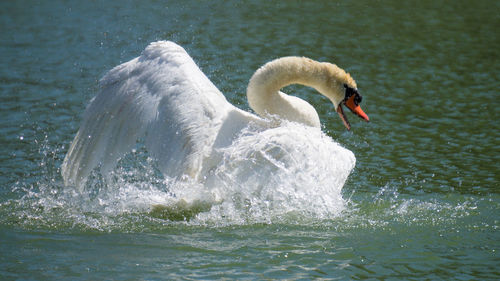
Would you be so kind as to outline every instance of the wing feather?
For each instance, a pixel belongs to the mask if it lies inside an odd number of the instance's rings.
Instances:
[[[84,114],[81,126],[72,143],[62,165],[62,174],[66,185],[81,185],[95,167],[101,165],[101,173],[106,173],[113,168],[121,157],[132,149],[138,138],[145,137],[146,146],[150,154],[158,160],[159,167],[166,175],[181,176],[185,174],[195,178],[199,174],[204,157],[208,157],[222,122],[234,107],[228,103],[224,96],[202,72],[182,47],[167,41],[159,41],[149,45],[139,57],[113,68],[100,80],[100,90],[97,96],[91,101]]]

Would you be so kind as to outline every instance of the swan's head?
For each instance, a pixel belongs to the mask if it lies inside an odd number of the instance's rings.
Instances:
[[[326,72],[325,86],[320,91],[331,100],[336,110],[343,122],[346,128],[350,131],[350,124],[343,110],[343,106],[345,106],[352,112],[364,120],[369,122],[369,118],[363,111],[360,106],[363,97],[359,94],[355,80],[347,73],[342,69],[333,64],[327,63],[322,63],[325,66]]]

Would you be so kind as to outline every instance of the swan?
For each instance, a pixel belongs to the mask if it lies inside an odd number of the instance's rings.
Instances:
[[[237,142],[249,149],[259,149],[254,139],[250,141],[241,135],[245,128],[253,127],[268,134],[278,134],[274,129],[284,126],[278,121],[295,123],[321,131],[319,116],[313,106],[300,98],[282,93],[280,89],[291,84],[300,84],[312,87],[331,101],[348,131],[351,127],[341,106],[345,106],[362,119],[370,121],[359,105],[362,98],[352,77],[342,69],[331,63],[319,62],[303,57],[284,57],[268,62],[257,70],[250,79],[247,89],[247,99],[255,114],[239,109],[228,102],[225,97],[205,75],[182,47],[171,41],[157,41],[149,44],[140,56],[113,68],[99,82],[99,92],[86,108],[81,125],[72,142],[62,164],[61,171],[65,186],[81,186],[94,168],[100,166],[103,176],[113,169],[119,159],[131,150],[139,138],[143,138],[149,154],[157,160],[158,168],[166,175],[173,177],[186,177],[201,181],[211,168],[221,161],[216,152]],[[283,127],[280,134],[294,140],[297,149],[307,140],[307,136],[298,136]],[[282,141],[281,137],[270,136],[276,142]]]

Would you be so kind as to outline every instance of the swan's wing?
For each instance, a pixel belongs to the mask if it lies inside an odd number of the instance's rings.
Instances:
[[[209,153],[220,126],[228,112],[233,108],[219,91],[201,71],[183,48],[171,42],[160,41],[150,44],[139,57],[118,66],[107,73],[100,81],[100,92],[86,109],[81,126],[72,143],[62,165],[62,174],[66,185],[72,184],[80,185],[95,167],[100,164],[103,175],[115,166],[118,159],[131,150],[138,138],[145,136],[147,150],[157,159],[162,172],[172,176],[179,176],[185,174],[196,177],[201,168],[202,161]]]

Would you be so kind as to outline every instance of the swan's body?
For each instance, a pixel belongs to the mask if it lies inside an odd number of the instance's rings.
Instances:
[[[311,130],[321,135],[318,113],[304,100],[279,92],[281,88],[294,82],[313,87],[332,101],[336,109],[341,111],[341,103],[345,100],[345,88],[356,89],[355,81],[344,71],[333,64],[316,62],[306,58],[290,57],[278,59],[263,66],[251,78],[247,91],[249,104],[259,116],[241,110],[230,104],[223,95],[200,70],[183,48],[171,42],[161,41],[150,44],[139,57],[118,66],[107,73],[100,81],[100,92],[87,108],[80,128],[63,162],[62,173],[66,185],[81,185],[93,169],[100,164],[102,173],[106,173],[114,167],[119,158],[131,150],[138,138],[143,137],[149,153],[158,161],[159,169],[166,175],[173,177],[189,176],[200,181],[217,168],[220,161],[228,161],[235,152],[228,152],[237,145],[241,145],[238,151],[250,155],[259,149],[258,141],[266,134],[273,152],[276,148],[284,150],[278,153],[284,159],[293,158],[294,151],[299,151],[308,138],[273,125],[266,117],[275,116],[282,119],[303,124],[300,134],[310,134],[304,131]],[[354,164],[354,155],[336,144],[334,148],[339,150],[343,156],[331,161],[350,161],[339,178],[343,184]],[[329,146],[334,143],[329,137],[322,136]],[[291,142],[284,141],[287,137]]]

